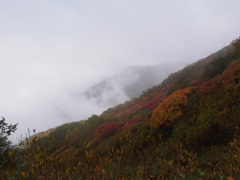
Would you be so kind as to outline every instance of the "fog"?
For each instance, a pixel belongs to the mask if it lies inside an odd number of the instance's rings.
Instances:
[[[99,114],[111,105],[107,99],[110,95],[103,92],[100,104],[96,98],[90,98],[83,94],[95,85],[111,77],[117,76],[125,67],[134,66],[156,65],[170,63],[192,63],[213,53],[227,45],[234,39],[240,36],[240,1],[234,0],[225,1],[221,0],[210,0],[194,1],[186,0],[154,1],[132,0],[112,1],[108,0],[96,1],[81,1],[71,0],[67,1],[57,0],[27,0],[23,1],[0,1],[0,82],[1,86],[0,101],[0,116],[6,117],[6,123],[19,123],[17,132],[10,137],[14,143],[21,135],[25,136],[28,127],[39,132],[69,122],[86,119],[93,114]],[[127,100],[130,96],[124,92],[120,84],[113,81],[111,85],[115,90],[110,93],[116,93],[118,98],[116,103]],[[138,78],[138,74],[131,74],[132,77]]]

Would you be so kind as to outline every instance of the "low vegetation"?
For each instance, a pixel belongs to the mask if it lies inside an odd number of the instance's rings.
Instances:
[[[153,179],[174,180],[211,180],[235,180],[240,179],[240,74],[239,44],[240,39],[236,39],[228,46],[217,52],[186,67],[182,70],[172,74],[159,85],[148,89],[139,97],[107,110],[100,115],[93,115],[86,120],[62,125],[44,135],[29,135],[22,148],[0,144],[6,150],[1,155],[0,171],[2,179],[70,179],[83,180],[87,179],[126,180],[149,180]],[[11,133],[16,130],[16,126],[7,126]],[[1,138],[0,142],[7,142],[6,137],[3,141]]]

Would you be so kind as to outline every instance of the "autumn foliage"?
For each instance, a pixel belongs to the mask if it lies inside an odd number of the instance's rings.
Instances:
[[[107,122],[109,123],[104,123],[102,124],[96,129],[94,133],[95,137],[104,138],[109,136],[117,132],[118,130],[121,126],[121,124],[116,122]]]
[[[164,100],[153,112],[152,116],[150,120],[151,127],[156,127],[156,128],[163,124],[167,125],[171,125],[173,122],[175,120],[179,118],[183,115],[184,108],[187,107],[188,103],[188,95],[192,93],[196,88],[194,87],[190,87],[185,89],[179,90],[177,91]]]
[[[11,149],[0,164],[0,178],[11,179],[173,179],[200,180],[217,179],[240,180],[240,155],[239,151],[240,143],[240,60],[236,54],[239,50],[239,39],[233,42],[234,52],[232,46],[225,47],[220,51],[187,66],[182,70],[172,74],[160,84],[148,89],[140,96],[117,106],[108,109],[100,115],[94,115],[83,121],[63,124],[41,138],[29,136],[24,148]]]
[[[215,77],[204,83],[203,84],[200,88],[200,91],[205,94],[210,93],[215,93],[223,87],[225,90],[230,91],[233,93],[234,91],[234,87],[236,86],[238,87],[240,76],[239,71],[240,73],[240,63],[239,65],[240,60],[235,61],[237,62],[231,64],[228,69],[223,72],[222,75],[219,75]],[[237,89],[236,90],[237,92]]]

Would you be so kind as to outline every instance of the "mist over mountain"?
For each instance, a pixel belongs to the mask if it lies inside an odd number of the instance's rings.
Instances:
[[[240,163],[239,146],[240,134],[239,130],[240,124],[240,38],[217,52],[210,55],[171,74],[159,84],[145,90],[138,98],[134,98],[116,106],[110,108],[99,115],[94,114],[82,121],[69,122],[28,139],[23,151],[17,151],[10,165],[6,163],[4,165],[8,171],[4,173],[5,177],[9,177],[8,168],[14,172],[13,176],[19,172],[18,167],[24,167],[26,174],[21,173],[29,179],[37,179],[34,177],[43,177],[41,172],[45,172],[44,177],[56,177],[72,179],[107,179],[159,179],[224,179],[240,179]],[[154,68],[150,66],[126,67],[122,72],[110,77],[90,88],[92,94],[82,93],[82,97],[86,97],[87,101],[98,103],[94,100],[108,100],[113,103],[124,97],[129,97],[128,89],[133,87],[134,95],[145,83],[150,83],[161,79],[167,67]],[[154,71],[159,71],[161,78],[154,76]],[[15,151],[11,150],[8,154],[12,157]],[[32,166],[24,165],[33,162]],[[96,104],[91,109],[95,111]],[[11,166],[14,162],[17,166]]]
[[[125,101],[130,99],[134,97],[138,97],[141,95],[142,91],[146,90],[151,87],[159,84],[173,72],[177,71],[186,66],[186,63],[170,63],[168,64],[151,65],[143,66],[129,66],[124,68],[118,73],[114,76],[108,78],[98,83],[93,85],[86,90],[83,94],[86,96],[89,101],[95,101],[97,105],[102,106],[114,106]]]

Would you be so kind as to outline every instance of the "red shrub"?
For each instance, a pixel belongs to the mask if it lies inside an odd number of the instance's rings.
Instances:
[[[116,133],[121,126],[121,124],[116,122],[107,122],[109,123],[104,123],[99,126],[95,131],[94,133],[95,137],[98,137],[103,138],[108,137]]]

